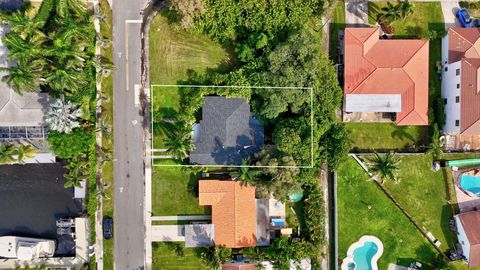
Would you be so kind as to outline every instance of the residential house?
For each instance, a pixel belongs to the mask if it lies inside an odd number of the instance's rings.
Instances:
[[[442,97],[444,98],[446,122],[442,129],[446,133],[457,135],[480,135],[480,48],[480,28],[449,28],[447,36],[442,39],[442,63],[443,67],[442,90]]]
[[[48,93],[34,92],[26,92],[21,95],[12,90],[5,82],[0,81],[0,139],[18,139],[22,138],[37,139],[45,139],[47,131],[44,119],[46,112],[50,104],[53,100],[48,95]],[[0,67],[5,68],[14,65],[8,58],[8,49],[1,41],[9,29],[9,25],[0,25]],[[16,1],[7,1],[13,3],[7,4],[0,3],[0,9],[6,8],[13,9],[17,6]],[[7,72],[5,71],[0,71],[0,77],[6,76]]]
[[[345,28],[344,82],[344,111],[348,113],[354,112],[365,113],[396,113],[396,125],[428,125],[429,61],[429,41],[421,39],[380,39],[380,27],[372,28]]]
[[[457,232],[458,239],[461,245],[463,254],[470,267],[473,268],[480,267],[480,211],[470,211],[454,216],[456,222]]]
[[[249,105],[245,99],[239,98],[228,98],[217,96],[208,96],[204,98],[205,102],[202,108],[202,119],[199,124],[194,125],[193,138],[195,146],[195,150],[190,153],[190,163],[204,165],[240,165],[243,159],[249,157],[259,150],[264,141],[264,130],[258,119],[252,116]]]
[[[239,181],[200,180],[199,183],[199,205],[212,206],[212,223],[214,226],[214,241],[215,245],[233,248],[238,248],[256,246],[256,215],[255,192],[255,187],[250,185],[243,185]]]
[[[243,184],[241,181],[229,180],[199,180],[199,205],[211,206],[212,210],[212,224],[203,224],[201,226],[214,225],[207,230],[213,232],[213,237],[212,241],[215,245],[233,248],[239,248],[255,246],[265,246],[269,244],[276,231],[280,230],[286,226],[285,221],[285,205],[274,198],[268,199],[255,199],[255,186]],[[204,236],[208,234],[196,232],[195,235]]]

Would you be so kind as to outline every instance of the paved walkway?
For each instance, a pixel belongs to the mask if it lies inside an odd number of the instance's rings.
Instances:
[[[363,26],[368,25],[368,1],[366,0],[346,0],[345,3],[345,15],[346,25],[352,27],[359,27]]]
[[[185,226],[183,225],[154,225],[152,226],[151,227],[151,241],[156,242],[184,242],[185,238],[184,234]]]

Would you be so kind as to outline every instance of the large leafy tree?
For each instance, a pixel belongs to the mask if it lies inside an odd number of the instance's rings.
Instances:
[[[388,154],[381,155],[375,152],[373,158],[369,159],[370,167],[370,171],[380,178],[382,184],[387,180],[392,180],[390,181],[398,182],[397,172],[399,168],[399,164],[400,160],[396,157],[395,153],[391,152],[387,153]]]
[[[80,127],[80,118],[82,115],[82,109],[77,105],[71,102],[64,99],[65,98],[60,98],[50,105],[45,120],[51,130],[57,131],[63,133],[70,133],[75,128]]]

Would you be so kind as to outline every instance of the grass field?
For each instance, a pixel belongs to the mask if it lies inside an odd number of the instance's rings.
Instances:
[[[457,241],[455,234],[449,229],[449,219],[452,218],[454,210],[449,202],[456,202],[455,196],[450,197],[450,193],[453,189],[453,183],[444,177],[444,171],[433,172],[431,169],[433,161],[431,155],[423,155],[421,156],[401,156],[399,165],[400,169],[398,175],[401,181],[397,184],[387,181],[383,184],[389,192],[414,219],[419,224],[427,231],[430,231],[442,244],[440,248],[445,251],[453,247]]]
[[[162,12],[154,18],[150,30],[150,76],[152,85],[159,84],[188,84],[189,77],[192,73],[205,74],[209,69],[216,70],[226,70],[235,65],[236,61],[231,55],[229,51],[222,47],[205,36],[188,32],[172,25],[166,16],[166,12]],[[154,124],[154,136],[153,140],[155,148],[163,148],[162,135],[162,124],[157,120],[167,118],[175,118],[180,107],[181,89],[174,87],[164,87],[152,86],[152,92],[153,108],[154,116],[156,120]]]
[[[186,270],[193,269],[197,270],[209,269],[201,259],[198,254],[199,249],[193,248],[184,248],[184,243],[171,242],[169,243],[166,242],[162,243],[152,243],[152,269],[157,270]]]
[[[337,3],[333,12],[331,21],[330,22],[330,37],[329,52],[330,58],[334,63],[338,63],[338,49],[339,43],[338,34],[339,30],[343,30],[345,27],[345,4],[343,0],[337,1]]]
[[[198,177],[193,176],[185,169],[178,167],[157,167],[153,167],[152,180],[152,209],[153,215],[174,215],[197,214],[209,214],[210,209],[199,205],[196,193],[198,185]],[[175,164],[175,161],[162,161],[162,164]]]
[[[105,149],[109,149],[113,152],[113,77],[112,75],[102,79],[101,83],[102,87],[102,94],[107,97],[107,100],[102,101],[102,111],[107,123],[111,128],[111,135],[102,137],[102,147]],[[113,161],[106,161],[102,168],[102,182],[110,187],[105,189],[105,195],[102,202],[103,216],[106,217],[113,217],[113,193],[114,189],[113,184],[114,184],[113,173]],[[102,21],[100,27],[101,35],[106,39],[113,40],[112,31],[112,17],[111,10],[107,1],[108,0],[100,0],[100,6],[101,12],[108,18]],[[104,269],[113,269],[113,250],[114,240],[103,240],[104,256]],[[102,56],[113,62],[113,46],[111,45],[107,48],[102,48]]]
[[[399,151],[408,151],[414,145],[417,147],[423,144],[426,144],[426,127],[414,126],[398,126],[393,123],[345,123],[346,128],[350,133],[350,138],[352,141],[352,151],[356,152],[357,151],[362,152],[366,151],[370,152],[374,150],[381,152],[382,151],[394,150]]]
[[[339,263],[345,258],[348,247],[359,239],[362,235],[372,235],[376,236],[383,242],[384,248],[384,252],[382,256],[379,260],[379,269],[387,269],[388,263],[395,263],[400,265],[409,266],[411,262],[416,260],[427,263],[432,261],[436,255],[436,251],[433,248],[414,226],[373,182],[368,181],[368,177],[361,168],[352,158],[348,158],[338,169],[338,197]]]
[[[205,73],[209,69],[217,69],[224,70],[233,65],[235,61],[227,50],[205,36],[188,32],[180,29],[169,23],[165,13],[166,12],[162,12],[154,18],[150,30],[150,70],[151,84],[179,84],[189,79],[189,72],[195,72],[201,74]]]

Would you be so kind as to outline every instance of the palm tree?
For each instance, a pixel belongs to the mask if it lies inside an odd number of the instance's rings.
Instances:
[[[24,91],[31,92],[35,92],[39,90],[39,87],[37,83],[38,77],[29,65],[22,65],[20,66],[4,67],[0,67],[0,71],[5,71],[8,73],[2,77],[2,81],[4,82],[16,92],[20,94]]]
[[[40,33],[38,32],[43,23],[37,20],[33,20],[26,15],[23,11],[20,10],[13,13],[8,14],[3,12],[0,16],[0,20],[4,22],[9,24],[11,27],[10,31],[18,34],[25,38],[31,35]]]
[[[56,12],[59,17],[64,18],[70,15],[79,16],[86,13],[86,9],[85,5],[78,0],[57,0],[56,7]]]
[[[414,10],[413,11],[414,5],[407,0],[402,1],[400,0],[399,0],[397,5],[399,6],[398,8],[400,12],[402,19],[404,19],[408,16],[412,14],[413,14]]]
[[[53,39],[60,39],[65,40],[69,42],[71,42],[73,38],[76,38],[88,35],[88,32],[92,30],[88,28],[89,24],[80,24],[76,21],[71,18],[65,18],[56,17],[55,19],[58,25],[61,25],[61,29],[60,27],[55,33],[55,38]]]
[[[67,173],[69,174],[65,174],[64,177],[67,181],[64,184],[64,188],[77,187],[81,187],[81,184],[84,179],[81,178],[74,174]]]
[[[95,59],[94,63],[97,71],[97,76],[99,75],[105,77],[106,77],[110,76],[111,72],[115,69],[115,65],[109,60],[103,57],[99,56]]]
[[[386,21],[391,23],[392,22],[402,19],[402,13],[400,10],[400,6],[399,4],[395,5],[390,2],[387,2],[387,6],[383,8],[382,9],[383,13],[379,15],[378,21]]]
[[[80,187],[82,182],[88,178],[89,172],[88,163],[85,161],[84,156],[76,156],[74,157],[68,161],[68,164],[64,167],[69,170],[67,174],[64,174],[64,178],[67,179],[67,183],[66,181],[64,185],[65,188],[74,187]]]
[[[27,39],[23,39],[21,36],[16,33],[8,33],[3,39],[3,41],[9,50],[8,55],[10,59],[18,60],[22,64],[27,64],[31,58],[37,58],[41,56],[44,50],[43,44],[45,40],[43,36],[39,35],[35,35]]]
[[[5,143],[0,146],[0,164],[10,164],[16,161],[14,157],[16,150],[14,145],[9,143]]]
[[[18,163],[23,164],[24,164],[25,157],[26,158],[33,158],[37,152],[37,149],[33,148],[32,145],[20,145],[20,146],[16,148],[17,159]]]
[[[256,183],[256,177],[262,172],[259,170],[255,170],[248,167],[250,161],[246,158],[242,160],[242,166],[237,170],[230,173],[231,177],[235,179],[239,179],[245,183],[252,184],[252,185]]]
[[[381,178],[382,182],[381,181],[382,186],[385,180],[391,180],[398,183],[398,179],[396,173],[398,170],[399,161],[393,152],[388,153],[384,155],[380,155],[375,152],[373,159],[370,160],[371,166],[370,170]]]
[[[182,160],[188,157],[188,153],[194,149],[194,145],[191,138],[191,132],[183,127],[178,129],[178,127],[171,131],[166,132],[165,145],[167,148],[167,152],[171,154],[174,159]]]
[[[80,127],[80,118],[83,113],[81,108],[77,105],[71,102],[66,100],[65,101],[63,97],[58,99],[53,103],[51,104],[49,109],[48,109],[45,121],[48,125],[50,129],[63,133],[69,133],[75,128]]]
[[[95,131],[101,133],[103,137],[108,138],[106,139],[110,138],[111,132],[112,132],[112,128],[111,125],[109,125],[107,116],[103,116],[105,117],[101,117],[98,122],[98,126]]]
[[[49,47],[45,52],[46,55],[53,57],[61,64],[65,63],[69,60],[73,58],[82,63],[85,61],[86,54],[81,47],[81,44],[74,42],[70,39],[60,38],[62,37],[58,37],[53,40],[53,46]]]
[[[46,75],[46,83],[56,91],[60,93],[69,94],[76,92],[82,87],[86,84],[86,79],[84,74],[80,72],[64,69],[59,68],[51,72]]]

